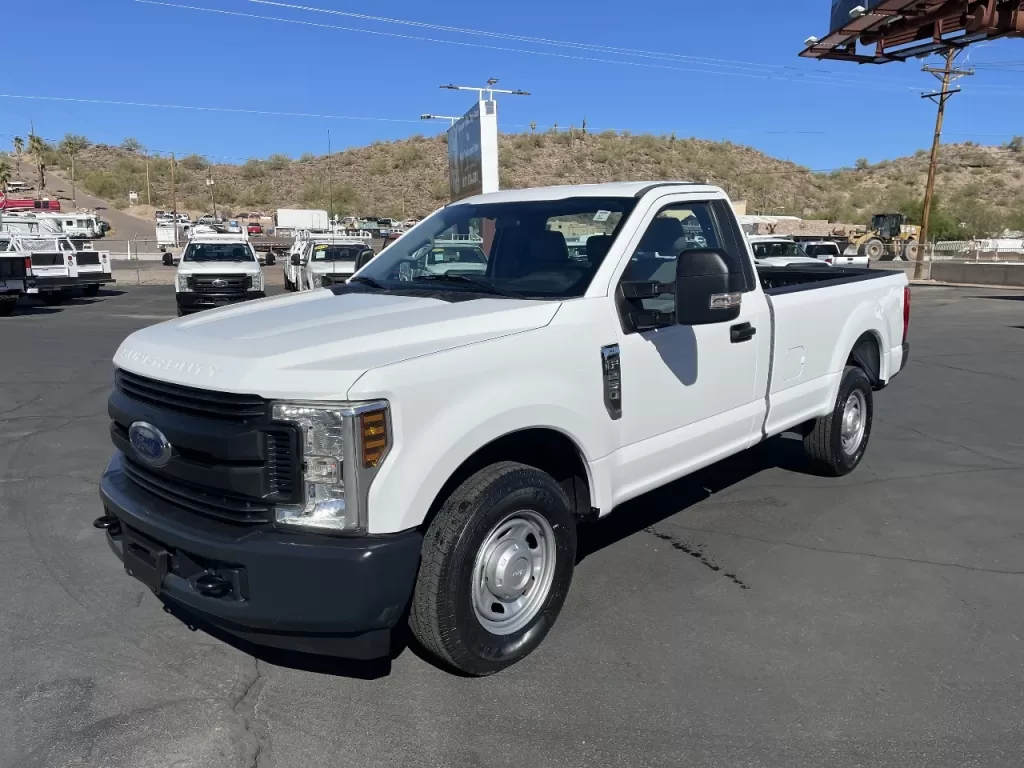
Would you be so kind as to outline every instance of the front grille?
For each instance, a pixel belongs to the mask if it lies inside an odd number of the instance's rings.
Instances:
[[[94,252],[89,252],[79,251],[76,256],[77,261],[80,266],[100,265],[100,257],[98,253]]]
[[[267,469],[271,492],[285,498],[291,498],[295,491],[298,468],[296,464],[297,453],[295,449],[293,433],[287,430],[266,432]]]
[[[239,294],[244,293],[251,288],[252,278],[247,275],[218,275],[214,274],[208,275],[192,275],[188,279],[189,287],[196,293],[231,294]]]
[[[240,524],[253,525],[270,522],[272,515],[273,505],[267,503],[255,502],[247,498],[215,492],[176,480],[169,480],[141,466],[125,456],[123,460],[123,470],[128,479],[157,498],[186,510],[209,517]]]
[[[264,416],[268,410],[265,401],[257,396],[212,391],[159,381],[118,369],[115,381],[116,389],[131,399],[159,408],[192,416],[206,417],[237,422]]]

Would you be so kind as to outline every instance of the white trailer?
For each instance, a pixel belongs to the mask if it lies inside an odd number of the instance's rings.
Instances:
[[[327,231],[330,226],[330,218],[326,210],[306,209],[278,209],[275,218],[275,234],[279,236],[292,236],[303,230],[312,232]]]

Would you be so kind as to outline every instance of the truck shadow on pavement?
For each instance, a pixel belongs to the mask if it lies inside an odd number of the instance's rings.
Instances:
[[[669,518],[760,472],[774,467],[807,475],[808,468],[800,439],[784,435],[772,438],[750,449],[634,499],[617,508],[607,517],[581,526],[578,534],[577,563],[601,550]]]

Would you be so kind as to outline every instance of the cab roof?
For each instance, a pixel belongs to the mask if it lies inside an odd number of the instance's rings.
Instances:
[[[479,204],[555,200],[580,197],[615,198],[638,198],[650,191],[661,188],[679,188],[678,191],[705,193],[719,197],[726,197],[720,188],[706,184],[684,181],[638,181],[540,187],[524,189],[506,190],[469,197],[452,204]]]

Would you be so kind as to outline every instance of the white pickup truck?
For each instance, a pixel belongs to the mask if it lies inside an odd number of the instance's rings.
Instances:
[[[47,232],[32,233],[2,232],[0,236],[0,251],[19,254],[30,260],[32,278],[26,286],[26,293],[38,295],[48,304],[58,304],[69,298],[79,288],[86,297],[97,296],[102,285],[117,282],[112,275],[111,259],[108,252],[89,249],[78,250],[66,235]]]
[[[108,404],[115,452],[99,485],[104,514],[95,521],[130,574],[150,587],[181,617],[268,645],[367,659],[388,653],[389,633],[406,618],[423,646],[444,664],[472,675],[492,674],[531,653],[550,631],[568,594],[576,557],[578,523],[607,515],[624,502],[788,430],[802,435],[809,466],[827,476],[845,475],[860,463],[871,435],[874,397],[907,363],[908,283],[902,272],[788,267],[755,269],[752,254],[724,192],[701,184],[668,182],[603,184],[509,191],[470,198],[438,210],[360,270],[347,284],[230,307],[137,331],[115,352],[115,385]],[[433,271],[428,262],[437,242],[480,231],[486,272]],[[570,258],[563,229],[577,235],[586,227],[586,258]]]
[[[265,297],[263,274],[258,259],[245,234],[204,233],[199,226],[191,234],[178,265],[175,280],[175,293],[178,315],[182,316],[209,309]]]

